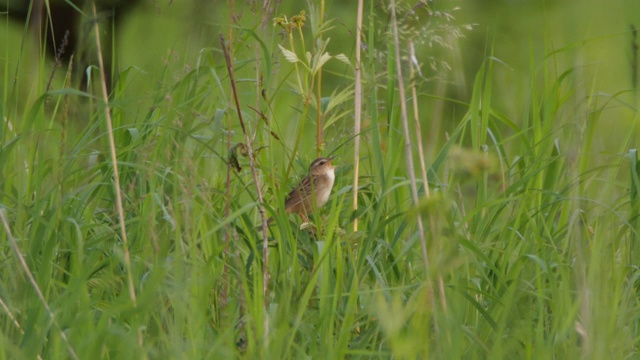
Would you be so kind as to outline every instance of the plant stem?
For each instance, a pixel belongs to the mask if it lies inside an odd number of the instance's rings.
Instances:
[[[358,208],[358,200],[360,145],[360,137],[362,105],[362,91],[361,68],[361,47],[363,12],[363,0],[358,0],[357,18],[356,41],[355,79],[354,102],[355,111],[354,138],[354,167],[353,190],[353,211],[356,212]],[[358,220],[356,216],[353,223],[353,231],[358,232]]]
[[[225,42],[224,35],[220,34],[221,45],[223,50],[228,72],[237,113],[247,147],[250,167],[254,183],[255,183],[258,200],[258,209],[261,216],[262,224],[263,246],[262,250],[263,270],[263,296],[264,314],[263,325],[265,344],[267,344],[268,332],[268,281],[269,277],[268,266],[268,242],[267,221],[266,214],[263,203],[263,198],[255,165],[254,155],[250,138],[243,121],[241,107],[239,101],[233,68],[228,48]]]
[[[123,245],[124,260],[127,273],[129,296],[134,307],[137,307],[137,302],[134,284],[126,226],[124,214],[117,159],[111,114],[109,105],[109,101],[104,68],[104,63],[102,57],[99,26],[98,26],[96,5],[94,1],[92,8],[94,19],[94,29],[100,77],[100,82],[104,104],[105,117],[107,125],[107,138],[108,136],[114,178],[116,199],[116,205],[120,226]],[[138,327],[137,331],[138,335],[138,345],[143,346],[142,330]]]
[[[401,117],[403,128],[405,144],[406,159],[413,203],[417,204],[419,200],[418,195],[415,174],[413,159],[411,149],[411,142],[406,103],[406,96],[402,74],[400,54],[398,29],[396,15],[395,0],[391,0],[391,10],[393,30],[395,57],[396,71],[400,99]],[[425,276],[428,281],[429,277],[429,265],[424,228],[421,217],[418,215],[416,219],[421,243],[423,260],[425,268]]]

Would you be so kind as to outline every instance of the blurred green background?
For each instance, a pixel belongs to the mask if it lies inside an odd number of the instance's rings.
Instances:
[[[531,70],[535,69],[541,78],[543,61],[552,61],[558,75],[573,68],[576,88],[583,92],[584,101],[596,93],[604,99],[617,93],[632,90],[632,41],[631,26],[640,26],[640,3],[631,0],[541,1],[437,1],[430,3],[434,8],[449,12],[456,17],[450,23],[458,26],[473,25],[473,30],[463,30],[463,39],[443,39],[448,47],[417,42],[416,50],[423,66],[424,78],[420,85],[422,93],[434,95],[423,99],[421,113],[438,117],[446,130],[450,130],[467,110],[450,100],[468,102],[474,77],[483,62],[492,55],[496,60],[494,67],[494,106],[516,123],[530,110],[525,107],[531,87]],[[229,3],[220,1],[153,1],[143,0],[123,17],[116,31],[116,56],[120,70],[131,69],[127,84],[131,102],[140,104],[133,113],[148,106],[155,91],[195,68],[202,57],[212,53],[218,64],[222,65],[218,33],[228,33]],[[52,64],[23,66],[37,62],[31,37],[25,38],[25,25],[15,21],[5,21],[0,30],[0,56],[5,64],[0,69],[0,76],[15,80],[19,95],[15,100],[21,101],[33,96],[34,85],[49,77]],[[331,40],[328,50],[332,54],[343,53],[353,58],[355,39],[354,34],[356,1],[326,1],[326,19],[332,19],[333,28],[326,34]],[[632,91],[618,96],[607,108],[605,116],[601,118],[603,129],[598,146],[603,151],[623,133],[635,116],[636,96]],[[329,96],[332,90],[346,87],[343,76],[352,70],[337,62],[329,62],[324,80],[324,95]],[[255,26],[250,4],[243,2],[236,2],[238,28]],[[275,14],[295,15],[307,6],[295,1],[282,1]],[[450,69],[440,66],[432,71],[427,60],[430,56],[445,62]],[[278,101],[279,109],[287,109],[296,104],[295,97]],[[437,148],[440,136],[430,136],[430,149]],[[65,70],[58,70],[56,76],[60,80]],[[0,91],[4,97],[10,89],[4,88]],[[585,119],[575,119],[577,124]],[[555,52],[552,58],[546,57]]]
[[[583,118],[575,118],[572,124],[581,129],[581,123],[587,120],[586,104],[592,101],[594,96],[600,96],[601,104],[616,97],[606,108],[600,123],[601,129],[595,142],[596,149],[606,151],[608,144],[617,144],[626,134],[636,117],[637,93],[632,91],[634,85],[632,67],[633,56],[631,27],[640,27],[640,3],[636,1],[462,1],[459,20],[478,24],[460,44],[464,84],[468,84],[472,81],[471,77],[485,57],[491,54],[505,64],[494,66],[495,104],[514,122],[527,115],[522,107],[527,101],[531,87],[531,69],[536,70],[540,80],[543,75],[541,65],[545,60],[551,62],[557,76],[573,68],[573,79],[577,97],[585,102],[574,104],[578,108],[582,107]]]

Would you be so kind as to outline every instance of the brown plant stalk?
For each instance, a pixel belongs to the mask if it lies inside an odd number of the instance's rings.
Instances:
[[[231,194],[230,195],[232,165],[230,161],[227,161],[227,168],[225,190],[225,218],[228,218],[230,212]],[[223,306],[226,306],[229,281],[227,261],[224,261],[223,266],[223,275],[224,283],[221,293]],[[231,44],[233,41],[233,28],[235,12],[235,0],[230,0],[229,29],[229,40]],[[231,228],[229,222],[225,226],[225,256],[229,257],[229,244]],[[231,132],[227,131],[227,154],[229,154],[231,150]],[[228,128],[230,129],[232,125],[231,122],[231,117],[229,117],[229,121]],[[232,107],[232,100],[229,98],[229,107]]]
[[[421,126],[419,118],[419,113],[416,87],[415,82],[416,69],[418,66],[415,54],[415,49],[412,41],[410,39],[408,43],[410,51],[410,68],[411,84],[412,100],[415,129],[417,140],[418,152],[422,178],[426,199],[430,198],[430,193],[427,176],[426,163],[424,156],[424,152],[422,134]]]
[[[417,204],[419,200],[416,182],[415,169],[411,149],[411,139],[408,120],[406,101],[406,95],[404,87],[404,81],[402,75],[402,71],[400,54],[398,29],[396,15],[395,1],[391,0],[391,10],[393,30],[396,69],[396,74],[400,99],[401,114],[404,136],[407,167],[407,171],[409,175],[410,185],[413,203]],[[422,249],[422,253],[427,276],[429,272],[429,266],[424,228],[421,217],[417,216],[417,221]]]
[[[265,209],[263,203],[263,197],[255,165],[255,160],[250,137],[246,129],[242,114],[241,108],[238,96],[233,67],[230,56],[229,50],[225,41],[224,35],[220,33],[220,39],[227,67],[233,96],[237,112],[238,118],[245,140],[248,150],[248,155],[250,167],[254,183],[255,183],[258,200],[258,209],[262,220],[263,250],[262,258],[263,262],[263,289],[264,311],[264,336],[266,340],[268,333],[268,322],[267,311],[268,281],[269,277],[268,268],[268,243],[267,220]]]
[[[419,67],[413,43],[410,39],[408,43],[410,52],[410,64],[411,88],[415,130],[422,178],[424,190],[424,197],[429,200],[430,194],[427,172],[422,135],[422,131],[419,116],[419,111],[416,86],[415,82],[416,70]],[[446,297],[442,275],[438,274],[438,289],[443,310],[446,312],[447,308]],[[432,239],[436,239],[436,223],[433,215],[430,211],[429,216],[429,221]]]
[[[117,156],[113,131],[113,127],[111,115],[103,60],[102,56],[100,36],[95,1],[92,6],[94,21],[94,29],[99,69],[102,100],[104,101],[105,107],[104,109],[107,126],[107,138],[108,136],[114,178],[116,198],[116,203],[123,245],[124,260],[127,273],[127,277],[129,296],[134,307],[137,307],[137,301],[133,278],[131,261],[127,234],[124,213],[117,160]],[[142,332],[140,327],[137,332],[138,334],[138,343],[141,347],[143,343]]]
[[[318,71],[317,78],[318,76],[316,91],[317,114],[316,123],[317,126],[316,131],[316,147],[317,157],[320,157],[322,154],[322,147],[324,127],[324,115],[322,112],[321,100],[322,78],[322,67]],[[325,2],[326,1],[322,0],[321,1],[319,16],[319,21],[318,28],[321,29],[323,25]]]
[[[362,97],[361,63],[361,39],[363,35],[362,32],[363,10],[363,0],[358,0],[357,18],[356,41],[355,79],[354,100],[355,113],[354,116],[354,130],[355,134],[354,139],[354,168],[353,191],[353,211],[356,212],[358,208],[359,165],[360,155],[360,133],[361,129]],[[353,230],[356,233],[358,229],[358,219],[354,217]]]

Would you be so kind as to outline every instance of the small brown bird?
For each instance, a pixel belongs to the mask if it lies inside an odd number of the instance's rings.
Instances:
[[[320,157],[313,161],[309,168],[309,172],[303,179],[287,196],[285,202],[285,208],[287,213],[297,213],[305,222],[309,221],[307,214],[311,213],[314,208],[313,201],[315,201],[315,207],[320,208],[326,204],[330,195],[335,179],[334,166],[330,163],[335,157]]]

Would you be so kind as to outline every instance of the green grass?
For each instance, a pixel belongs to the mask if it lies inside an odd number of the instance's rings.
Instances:
[[[609,95],[600,90],[601,79],[573,61],[583,55],[575,44],[555,43],[550,35],[530,46],[526,65],[512,70],[500,57],[502,43],[489,41],[465,99],[447,97],[447,72],[418,83],[419,113],[427,151],[430,197],[418,179],[419,202],[412,201],[408,172],[420,170],[407,168],[390,19],[386,11],[365,1],[364,35],[369,51],[363,51],[363,117],[358,210],[353,212],[353,46],[334,33],[355,28],[338,4],[328,4],[323,22],[318,1],[306,9],[307,21],[302,31],[282,36],[280,27],[259,27],[260,15],[246,8],[233,34],[233,61],[241,109],[253,146],[258,184],[254,183],[249,158],[237,153],[240,171],[227,167],[229,130],[233,146],[245,142],[217,35],[205,45],[168,44],[188,53],[148,73],[138,67],[124,67],[109,101],[114,130],[109,134],[100,92],[84,93],[67,88],[60,69],[51,91],[45,89],[50,69],[45,57],[35,64],[26,62],[28,49],[6,45],[0,67],[3,75],[0,110],[0,208],[3,226],[0,232],[0,358],[161,358],[477,358],[635,358],[639,344],[640,305],[638,301],[640,250],[638,236],[640,173],[635,143],[637,95],[623,82]],[[337,181],[328,205],[311,216],[318,231],[300,228],[300,217],[283,215],[284,197],[318,153],[338,155]],[[401,55],[413,25],[426,24],[447,33],[439,17],[402,17],[414,5],[401,3],[398,19],[408,32],[401,34]],[[275,221],[269,226],[268,290],[264,298],[263,244],[258,208],[261,204]],[[502,84],[504,71],[523,72],[527,79],[516,92]],[[613,142],[605,134],[612,112],[627,126]],[[320,72],[306,62],[304,53],[333,55]],[[324,122],[323,149],[315,148],[319,98]],[[116,188],[108,138],[115,140],[120,187]],[[417,219],[424,221],[429,264],[425,268]],[[302,59],[297,65],[286,60],[278,44]],[[121,225],[115,198],[121,192],[125,222]],[[10,74],[27,74],[35,67],[32,77],[14,83]],[[448,51],[441,49],[428,55],[450,60]],[[220,18],[220,28],[228,39],[228,19]],[[417,165],[418,157],[414,136],[410,150]],[[344,52],[350,65],[335,56]],[[257,188],[266,200],[258,203]],[[127,244],[120,232],[126,226]],[[292,9],[288,19],[303,9]]]

